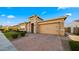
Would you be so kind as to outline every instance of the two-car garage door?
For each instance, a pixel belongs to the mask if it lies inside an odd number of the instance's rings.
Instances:
[[[60,35],[61,33],[60,28],[61,30],[61,27],[59,23],[55,23],[51,24],[52,23],[48,24],[40,24],[39,27],[39,33],[45,34],[49,34]]]

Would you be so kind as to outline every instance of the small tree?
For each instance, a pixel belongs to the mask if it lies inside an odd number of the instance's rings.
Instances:
[[[71,32],[71,28],[70,27],[66,27],[68,28],[65,28],[65,31],[69,33]]]

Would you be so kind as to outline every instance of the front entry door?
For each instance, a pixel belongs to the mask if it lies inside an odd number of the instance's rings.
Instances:
[[[34,33],[34,23],[32,23],[31,26],[31,33]]]

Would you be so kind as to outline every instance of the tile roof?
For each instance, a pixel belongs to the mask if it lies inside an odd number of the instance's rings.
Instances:
[[[43,20],[43,19],[36,15],[32,15],[32,16],[28,18],[37,17],[41,20]]]

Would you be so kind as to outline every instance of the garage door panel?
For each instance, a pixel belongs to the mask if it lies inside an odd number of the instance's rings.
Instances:
[[[59,24],[43,24],[39,26],[39,31],[40,33],[49,34],[53,34],[58,35],[60,33],[59,28]]]

